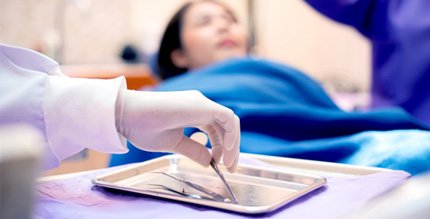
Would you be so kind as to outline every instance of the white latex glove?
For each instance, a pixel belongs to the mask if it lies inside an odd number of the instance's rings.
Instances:
[[[240,124],[239,119],[233,112],[233,111],[210,100],[197,91],[159,92],[121,90],[117,101],[116,120],[117,130],[136,146],[141,149],[149,151],[172,152],[184,155],[204,166],[209,166],[212,157],[217,163],[223,157],[224,164],[230,172],[234,171],[238,162],[240,139]],[[185,127],[195,127],[207,133],[212,145],[211,154],[205,146],[183,135]]]

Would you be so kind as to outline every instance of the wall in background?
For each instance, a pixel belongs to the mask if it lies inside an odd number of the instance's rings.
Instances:
[[[42,51],[52,57],[65,63],[104,63],[117,61],[117,55],[123,43],[127,41],[129,35],[132,35],[130,25],[130,6],[131,0],[40,0],[36,1],[30,0],[0,0],[0,42],[26,47]],[[56,50],[59,46],[63,51],[61,54]]]
[[[42,51],[66,64],[105,63],[115,63],[120,62],[118,56],[123,46],[127,43],[131,43],[146,53],[152,53],[157,49],[160,36],[168,20],[172,15],[186,0],[36,0],[0,0],[0,42],[31,48]],[[368,90],[370,66],[370,47],[367,41],[354,30],[331,21],[320,15],[300,0],[255,0],[255,5],[257,37],[256,55],[285,63],[297,67],[320,81],[340,81],[362,90]],[[242,22],[246,21],[246,8],[247,0],[239,0],[231,1],[223,0],[226,4],[230,5],[237,14]],[[60,55],[55,48],[60,48]]]
[[[38,50],[43,52],[65,64],[106,63],[119,62],[118,56],[123,46],[128,43],[132,43],[146,52],[150,53],[157,49],[160,36],[169,19],[177,9],[187,1],[181,0],[98,0],[0,0],[0,42],[21,46]],[[228,1],[223,1],[240,13],[241,17],[245,17],[245,0]],[[56,48],[60,48],[59,53]]]
[[[351,89],[368,90],[370,79],[370,68],[371,64],[370,55],[370,44],[365,38],[352,28],[339,24],[324,17],[317,12],[301,0],[268,0],[270,1],[256,0],[256,13],[257,40],[258,44],[256,50],[260,56],[272,59],[295,66],[308,74],[321,81],[324,81]]]

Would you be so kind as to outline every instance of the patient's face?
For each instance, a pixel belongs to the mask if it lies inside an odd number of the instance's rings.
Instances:
[[[189,8],[183,19],[183,23],[181,35],[182,43],[182,51],[183,55],[186,59],[187,68],[192,69],[200,67],[230,58],[238,57],[242,57],[246,55],[246,49],[247,37],[244,28],[240,25],[236,19],[227,9],[222,6],[212,2],[201,2],[193,5]]]

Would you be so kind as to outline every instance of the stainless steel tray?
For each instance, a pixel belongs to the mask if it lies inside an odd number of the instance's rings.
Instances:
[[[154,184],[161,184],[178,191],[185,191],[186,193],[195,194],[195,191],[180,183],[162,174],[155,172],[163,172],[192,182],[211,189],[213,191],[224,196],[228,197],[223,185],[219,178],[210,167],[206,168],[202,167],[189,159],[178,155],[170,155],[148,161],[106,174],[97,177],[93,179],[93,183],[99,186],[134,192],[169,199],[213,207],[238,212],[253,214],[269,212],[274,210],[297,198],[314,190],[324,185],[326,181],[324,177],[310,174],[304,174],[278,169],[243,165],[239,165],[234,174],[228,173],[223,165],[219,165],[220,170],[224,173],[226,178],[238,199],[238,204],[202,199],[194,197],[186,197],[154,186]]]

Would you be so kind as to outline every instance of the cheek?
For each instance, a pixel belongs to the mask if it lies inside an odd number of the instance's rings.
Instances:
[[[184,31],[184,32],[182,36],[182,42],[185,49],[191,53],[204,49],[207,47],[208,41],[210,38],[210,34],[206,33],[208,32],[203,30],[195,31],[190,30],[188,31]]]
[[[195,63],[206,62],[206,59],[211,56],[213,48],[212,49],[213,43],[211,43],[211,41],[214,37],[210,34],[208,34],[208,31],[196,31],[194,32],[186,32],[183,36],[183,42],[182,42],[187,55],[191,63]]]
[[[247,34],[244,32],[246,31],[241,28],[237,28],[239,29],[234,29],[232,32],[232,34],[236,40],[236,41],[240,43],[241,46],[246,46],[248,38],[247,40]]]
[[[182,36],[182,40],[183,48],[185,52],[185,56],[187,57],[189,65],[188,68],[192,68],[191,69],[203,66],[209,64],[213,61],[213,50],[211,41],[214,37],[206,31],[197,31],[193,32],[189,31],[184,31]]]

